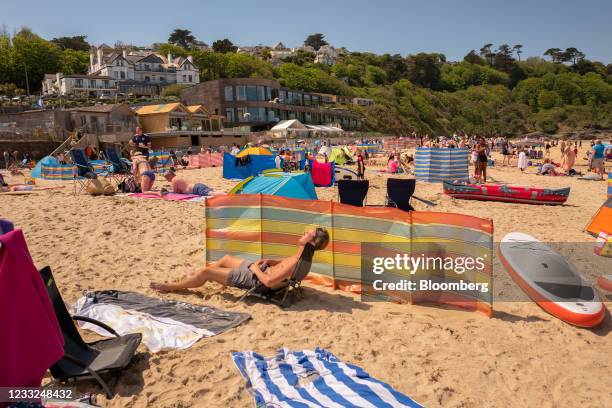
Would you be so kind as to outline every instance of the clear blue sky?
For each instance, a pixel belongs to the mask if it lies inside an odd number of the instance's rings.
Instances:
[[[344,46],[353,51],[369,51],[377,53],[399,53],[403,55],[420,52],[442,52],[451,60],[461,59],[470,49],[478,49],[485,43],[523,44],[524,56],[540,55],[550,47],[565,48],[573,46],[586,53],[588,58],[612,64],[612,0],[320,0],[220,0],[210,1],[180,0],[108,0],[97,2],[81,0],[0,0],[0,24],[5,24],[10,31],[26,25],[45,38],[86,34],[90,43],[98,44],[104,42],[112,45],[118,40],[139,45],[166,41],[169,33],[175,28],[189,28],[197,38],[210,44],[217,39],[228,38],[238,45],[272,44],[282,40],[288,47],[300,45],[308,34],[322,31],[333,46]]]

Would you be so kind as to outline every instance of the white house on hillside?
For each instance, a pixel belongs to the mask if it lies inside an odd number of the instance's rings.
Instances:
[[[194,66],[192,56],[175,58],[170,54],[164,56],[151,52],[136,52],[118,51],[102,46],[90,51],[90,60],[89,75],[96,75],[107,76],[119,81],[132,81],[141,83],[162,85],[178,83],[191,84],[199,83],[199,70]]]
[[[45,74],[42,84],[42,89],[43,95],[74,95],[88,97],[114,96],[116,92],[116,80],[108,76],[92,75],[65,75],[61,73],[55,74]]]

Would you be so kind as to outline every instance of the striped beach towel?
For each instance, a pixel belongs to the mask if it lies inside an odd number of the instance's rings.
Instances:
[[[336,408],[423,407],[403,394],[399,393],[387,384],[371,377],[360,367],[340,361],[336,356],[320,347],[314,350],[292,351],[284,348],[279,350],[275,357],[267,358],[251,351],[232,353],[233,361],[246,381],[248,390],[254,398],[257,407],[299,407]]]

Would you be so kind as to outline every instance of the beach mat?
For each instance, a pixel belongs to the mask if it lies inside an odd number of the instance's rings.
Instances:
[[[246,388],[253,397],[257,407],[372,407],[423,407],[385,383],[372,377],[358,366],[343,362],[330,352],[324,349],[292,351],[283,347],[274,357],[266,358],[252,351],[232,352],[232,358],[246,382]]]
[[[190,347],[203,337],[211,337],[222,333],[241,324],[250,319],[250,315],[246,313],[230,312],[204,305],[196,305],[183,302],[166,300],[150,297],[134,292],[108,290],[104,291],[88,292],[76,302],[74,308],[76,314],[98,320],[108,325],[121,335],[132,333],[142,333],[142,341],[153,353],[163,349],[184,349]],[[106,330],[90,323],[81,324],[84,329],[92,330],[103,336],[111,336]]]
[[[166,194],[162,197],[157,194],[153,193],[131,193],[127,196],[138,198],[151,199],[162,199],[172,201],[190,201],[196,199],[201,198],[201,196],[192,194],[184,194],[170,193]]]

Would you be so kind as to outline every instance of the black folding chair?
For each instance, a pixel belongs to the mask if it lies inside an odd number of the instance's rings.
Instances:
[[[75,195],[81,192],[88,187],[92,180],[97,179],[98,176],[95,172],[94,168],[87,158],[83,150],[75,149],[71,149],[70,154],[73,163],[76,167],[76,172],[73,179],[74,189]],[[77,182],[81,186],[77,193]],[[106,175],[110,174],[107,166],[106,171]]]
[[[131,167],[129,163],[123,158],[121,156],[119,152],[113,148],[109,148],[105,150],[106,156],[111,165],[110,171],[109,175],[115,180],[117,184],[121,183],[125,178],[131,174]]]
[[[361,207],[365,205],[367,195],[369,188],[369,180],[338,180],[337,183],[339,199],[340,203]]]
[[[406,211],[414,211],[414,208],[410,204],[410,200],[415,192],[416,184],[416,179],[405,179],[389,178],[387,181],[387,186],[386,207],[394,207]]]
[[[105,324],[94,319],[82,316],[70,316],[56,285],[50,268],[48,266],[39,271],[45,284],[64,338],[64,356],[49,369],[53,378],[59,381],[95,379],[100,385],[109,399],[113,397],[113,393],[101,376],[110,373],[115,375],[129,365],[142,338],[140,333],[131,334],[120,336],[111,328]],[[89,343],[85,343],[78,331],[73,320],[91,323],[103,328],[116,337]]]
[[[301,282],[309,274],[312,264],[312,260],[315,250],[311,244],[306,244],[298,262],[291,276],[288,280],[286,285],[280,288],[274,289],[268,288],[261,283],[256,287],[245,292],[239,300],[241,301],[250,296],[254,296],[274,303],[283,308],[294,303],[297,298],[303,298],[304,296],[301,286]]]

